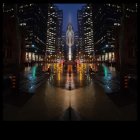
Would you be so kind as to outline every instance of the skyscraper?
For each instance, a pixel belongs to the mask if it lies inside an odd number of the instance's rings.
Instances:
[[[58,7],[53,4],[49,4],[48,7],[48,14],[47,29],[47,35],[46,50],[47,54],[50,55],[48,54],[52,55],[58,52],[56,51],[59,50],[60,50],[61,46],[61,41],[62,29],[62,25],[63,15],[62,11],[57,8]]]
[[[92,5],[93,7],[93,21],[94,27],[93,25],[94,33],[94,43],[95,53],[97,60],[97,61],[113,63],[115,60],[114,50],[115,48],[115,40],[114,33],[113,33],[116,27],[120,26],[121,8],[121,6],[116,4],[95,4],[97,5]]]
[[[47,22],[47,4],[44,5],[40,4],[18,4],[19,14],[18,12],[19,20],[19,25],[26,29],[26,33],[27,31],[25,39],[26,43],[25,49],[26,47],[26,62],[30,63],[35,62],[43,62],[44,60],[46,46],[46,42]]]
[[[78,21],[78,25],[79,39],[79,44],[80,50],[82,50],[86,53],[84,54],[90,55],[94,55],[94,49],[93,34],[93,23],[92,18],[93,14],[92,16],[93,13],[91,4],[86,4],[88,5],[83,6],[81,10],[78,10],[77,17]]]

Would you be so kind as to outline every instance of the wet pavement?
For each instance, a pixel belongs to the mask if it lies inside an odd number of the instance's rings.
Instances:
[[[47,78],[34,90],[33,94],[24,94],[13,97],[13,96],[8,99],[10,100],[4,103],[4,107],[3,114],[4,120],[28,120],[35,121],[33,120],[40,121],[38,120],[51,121],[86,121],[90,120],[95,121],[104,121],[127,120],[125,121],[132,120],[137,120],[137,112],[136,101],[134,98],[133,102],[130,102],[121,106],[116,103],[119,102],[120,98],[118,98],[118,101],[114,102],[114,99],[108,96],[103,86],[100,85],[94,78],[92,79],[88,74],[86,75],[81,71],[76,73],[72,72],[71,74],[67,73],[58,70],[56,73],[52,73],[49,78]],[[121,96],[121,100],[125,102],[126,98]]]

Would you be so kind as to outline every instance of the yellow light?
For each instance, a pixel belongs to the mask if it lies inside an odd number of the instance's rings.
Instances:
[[[61,78],[61,75],[59,70],[58,75],[58,79],[60,82]]]

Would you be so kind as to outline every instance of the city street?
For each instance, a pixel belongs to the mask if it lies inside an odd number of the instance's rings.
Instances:
[[[59,70],[47,79],[38,87],[36,89],[33,93],[27,93],[30,95],[24,94],[18,96],[20,97],[13,98],[15,97],[9,99],[14,100],[13,104],[10,102],[4,103],[4,120],[58,120],[62,121],[69,120],[87,120],[85,121],[92,120],[97,120],[102,121],[107,120],[111,121],[112,120],[136,120],[136,102],[134,101],[128,104],[123,105],[119,105],[109,96],[105,93],[105,89],[95,80],[90,78],[89,76],[84,74],[85,73],[79,74],[82,73],[78,71],[76,75],[73,71],[71,74]],[[123,102],[128,99],[124,97]],[[24,102],[24,98],[26,98]]]
[[[46,3],[43,4],[35,3],[16,3],[12,4],[4,3],[2,5],[3,17],[3,47],[2,51],[3,65],[3,78],[2,85],[3,89],[2,93],[3,99],[3,120],[6,121],[137,121],[137,85],[138,81],[137,60],[137,54],[138,50],[137,45],[137,3],[130,4],[128,3],[103,3],[99,4],[93,3],[62,3]]]

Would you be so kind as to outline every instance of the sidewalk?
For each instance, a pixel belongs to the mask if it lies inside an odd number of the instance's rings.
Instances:
[[[113,69],[110,69],[110,71],[109,70],[106,76],[101,73],[96,73],[93,79],[93,80],[104,88],[105,93],[107,93],[108,97],[120,108],[127,111],[127,108],[129,108],[129,106],[135,106],[131,108],[133,109],[131,110],[136,110],[137,100],[137,90],[135,89],[129,88],[128,93],[124,94],[120,92],[120,82],[118,76],[117,77],[115,70],[111,71]]]

